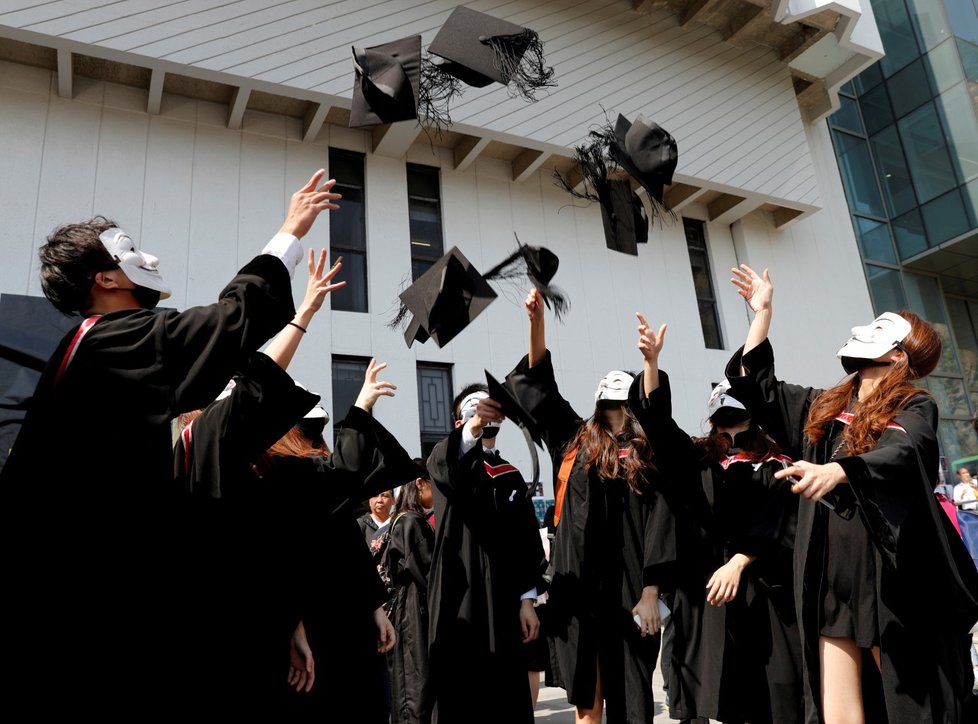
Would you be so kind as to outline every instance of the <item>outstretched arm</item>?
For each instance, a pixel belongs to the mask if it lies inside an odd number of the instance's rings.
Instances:
[[[528,295],[524,303],[529,319],[529,342],[528,365],[531,369],[544,359],[546,353],[545,326],[543,310],[544,306],[539,290],[534,288]]]
[[[658,357],[664,344],[664,338],[667,327],[666,323],[660,326],[658,333],[654,332],[642,314],[636,311],[636,316],[639,321],[638,330],[639,334],[638,347],[644,358],[644,370],[643,379],[645,394],[649,394],[659,387],[659,380]]]
[[[341,256],[329,270],[325,272],[325,265],[327,257],[327,249],[322,249],[317,263],[313,250],[309,249],[308,264],[309,277],[305,296],[294,317],[270,343],[264,352],[283,369],[287,369],[293,358],[295,352],[313,317],[320,309],[327,294],[346,285],[345,281],[330,283],[342,267]]]
[[[738,293],[746,300],[754,313],[754,317],[749,329],[743,351],[745,355],[764,341],[768,335],[772,314],[773,284],[765,268],[762,277],[744,263],[739,269],[735,268],[731,270],[735,276],[730,280],[738,289]]]

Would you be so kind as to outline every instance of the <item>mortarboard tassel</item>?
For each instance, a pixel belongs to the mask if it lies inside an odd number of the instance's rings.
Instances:
[[[462,84],[459,79],[444,71],[426,55],[421,64],[421,77],[418,104],[418,117],[426,131],[434,126],[437,137],[453,123],[450,116],[450,103],[462,95]]]
[[[498,67],[507,81],[507,86],[512,96],[518,96],[527,101],[536,101],[535,93],[539,90],[556,86],[553,68],[544,64],[543,43],[537,32],[525,28],[521,33],[510,35],[502,35],[483,37],[479,40],[492,48],[499,63]]]
[[[482,276],[487,281],[521,280],[530,279],[540,292],[547,307],[553,309],[555,317],[560,321],[571,305],[564,291],[549,284],[549,278],[539,279],[536,274],[531,271],[532,263],[529,258],[532,252],[531,248],[521,243],[516,236],[518,249]]]

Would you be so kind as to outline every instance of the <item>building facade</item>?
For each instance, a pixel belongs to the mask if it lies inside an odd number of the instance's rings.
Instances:
[[[548,317],[548,340],[562,390],[581,415],[590,415],[596,383],[609,369],[639,369],[634,311],[670,325],[662,365],[673,378],[675,417],[691,434],[703,433],[708,393],[746,332],[750,315],[728,280],[731,266],[769,267],[778,288],[773,336],[783,377],[814,385],[833,385],[843,374],[834,355],[853,327],[874,315],[826,117],[840,106],[840,88],[878,59],[883,49],[870,6],[865,0],[724,1],[526,0],[471,2],[469,6],[532,28],[540,34],[558,86],[532,104],[510,96],[504,87],[469,88],[452,108],[453,125],[442,135],[424,133],[413,121],[364,130],[347,128],[354,71],[349,50],[419,33],[427,45],[455,2],[323,2],[310,0],[149,3],[140,1],[0,2],[0,235],[0,298],[41,297],[36,256],[45,235],[58,224],[104,213],[130,232],[142,247],[158,256],[176,308],[211,302],[225,281],[276,232],[291,192],[322,166],[340,181],[344,208],[318,223],[305,241],[343,255],[348,286],[315,321],[290,371],[322,396],[335,421],[355,395],[367,359],[387,360],[386,376],[398,386],[396,398],[381,401],[374,413],[418,455],[450,429],[448,405],[456,389],[491,372],[502,377],[527,350],[524,289],[501,287],[499,299],[448,346],[407,345],[389,326],[401,289],[453,245],[485,272],[521,242],[551,248],[562,260],[555,280],[572,302],[563,323]],[[654,223],[636,258],[606,249],[598,205],[587,206],[554,185],[554,171],[575,176],[573,152],[591,127],[620,113],[632,119],[641,112],[671,132],[679,146],[679,166],[665,197],[677,217]],[[501,446],[524,469],[529,457],[518,430],[503,427]],[[550,465],[544,460],[541,474],[549,493]],[[305,283],[301,269],[294,284],[297,299]]]
[[[973,0],[872,0],[886,56],[840,88],[840,109],[828,119],[875,311],[909,308],[936,325],[942,337],[944,354],[937,371],[923,383],[937,398],[941,412],[940,439],[947,462],[978,454],[978,442],[972,422],[978,409],[978,111],[978,8]]]

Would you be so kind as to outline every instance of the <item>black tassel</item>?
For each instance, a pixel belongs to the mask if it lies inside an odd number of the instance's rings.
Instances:
[[[450,103],[462,95],[462,84],[460,80],[443,70],[427,56],[422,59],[418,107],[419,122],[426,131],[434,127],[436,136],[440,137],[442,132],[451,125]]]
[[[529,102],[536,101],[536,91],[557,86],[553,68],[544,64],[543,43],[535,31],[525,28],[521,33],[510,35],[490,36],[481,41],[493,48],[502,76],[507,79],[507,86],[511,97],[520,97]]]
[[[531,253],[529,247],[521,243],[514,233],[517,244],[517,250],[482,276],[487,281],[506,281],[510,280],[524,282],[528,280],[539,290],[547,307],[552,309],[556,318],[561,320],[570,307],[570,303],[564,291],[555,286],[549,284],[549,280],[536,279],[534,274],[530,272],[530,263],[527,257]]]

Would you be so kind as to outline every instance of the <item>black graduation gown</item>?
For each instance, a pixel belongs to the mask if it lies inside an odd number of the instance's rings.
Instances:
[[[426,463],[432,478],[435,507],[436,533],[429,580],[429,680],[433,724],[454,724],[472,719],[472,706],[490,708],[494,719],[509,722],[532,722],[533,715],[519,619],[520,597],[535,586],[544,554],[533,507],[526,495],[528,487],[519,471],[502,460],[487,462],[481,441],[460,458],[461,426],[436,445]]]
[[[723,721],[788,724],[800,722],[803,714],[799,641],[792,595],[792,546],[798,503],[786,484],[772,477],[789,459],[772,459],[756,464],[731,455],[720,462],[703,462],[702,452],[672,418],[669,375],[659,371],[659,387],[646,397],[641,377],[631,386],[629,403],[654,449],[657,466],[674,485],[670,498],[679,521],[679,558],[684,562],[677,579],[672,612],[674,635],[669,672],[670,715],[680,719],[708,718]],[[710,575],[737,553],[758,557],[743,571],[737,597],[720,608],[705,600]]]
[[[317,402],[319,397],[295,385],[291,377],[266,355],[256,352],[240,375],[229,397],[210,403],[179,438],[173,454],[176,486],[184,493],[189,517],[184,587],[193,605],[175,613],[185,618],[180,634],[186,653],[183,672],[197,712],[232,716],[281,713],[285,692],[290,638],[298,622],[298,604],[293,595],[296,577],[305,573],[293,569],[292,529],[295,513],[287,503],[292,497],[280,486],[270,486],[252,469],[252,464]],[[220,666],[212,665],[219,656]]]
[[[594,701],[597,663],[600,657],[602,687],[609,722],[649,722],[655,714],[651,683],[660,641],[659,635],[642,638],[630,611],[641,598],[643,586],[658,585],[662,591],[672,589],[677,562],[675,521],[667,500],[661,493],[659,476],[653,475],[640,496],[632,491],[625,480],[603,480],[592,470],[586,471],[580,454],[572,467],[566,489],[561,518],[551,550],[552,578],[547,605],[548,635],[554,639],[559,671],[571,704],[590,709]],[[523,407],[541,424],[541,433],[558,471],[567,445],[578,436],[583,421],[558,392],[549,351],[542,362],[530,369],[526,356],[506,378]]]
[[[430,720],[430,701],[428,697],[428,639],[429,627],[428,604],[428,579],[436,533],[424,515],[411,511],[407,511],[395,517],[390,526],[390,533],[384,561],[395,589],[390,617],[397,634],[397,642],[388,656],[391,679],[392,709],[391,724],[427,724]]]
[[[841,502],[848,498],[855,507],[855,515],[869,533],[875,573],[875,601],[881,659],[881,688],[866,700],[867,720],[898,724],[924,722],[963,722],[974,716],[969,631],[978,618],[978,575],[968,553],[932,493],[938,469],[937,406],[928,394],[913,397],[892,421],[873,449],[860,455],[834,458],[845,470],[849,483],[835,488]],[[790,455],[823,465],[831,459],[834,448],[830,439],[815,446],[805,439],[803,430],[811,403],[822,391],[781,382],[775,375],[773,349],[767,340],[746,355],[736,352],[726,370],[729,381],[749,399],[753,416],[763,416],[763,426]],[[801,498],[795,549],[795,598],[803,652],[806,718],[810,722],[821,721],[818,643],[821,613],[826,594],[824,572],[828,516],[836,515],[825,506]],[[875,674],[872,662],[863,665],[868,679]],[[742,361],[747,374],[739,375]]]
[[[103,315],[81,341],[69,366],[57,385],[54,377],[75,332],[66,334],[42,376],[20,434],[0,476],[0,548],[6,588],[3,654],[10,692],[52,712],[70,706],[72,711],[158,711],[177,704],[181,675],[173,660],[172,610],[187,604],[173,578],[180,579],[173,547],[182,534],[172,489],[172,446],[170,422],[176,415],[205,406],[216,398],[243,359],[273,336],[295,313],[287,268],[274,256],[260,255],[246,265],[221,293],[217,303],[180,312],[131,309]],[[58,652],[56,683],[36,673],[50,668],[53,652]]]
[[[367,412],[353,406],[338,429],[331,457],[273,457],[270,469],[263,474],[267,485],[284,487],[291,499],[286,503],[294,514],[292,544],[299,597],[299,610],[316,663],[316,683],[310,693],[289,693],[290,718],[299,721],[354,721],[369,724],[388,721],[384,657],[377,652],[377,632],[372,613],[386,601],[387,594],[350,508],[356,502],[416,478],[417,465],[391,434]]]

